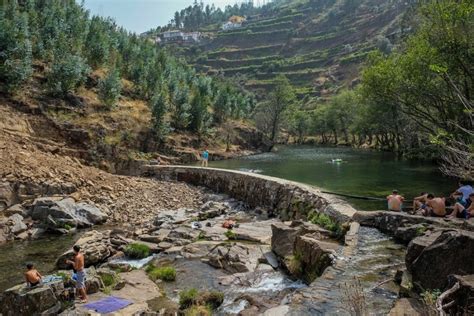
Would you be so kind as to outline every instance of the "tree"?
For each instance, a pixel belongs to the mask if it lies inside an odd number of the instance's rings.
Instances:
[[[152,114],[152,129],[157,140],[162,141],[168,132],[169,128],[165,120],[165,116],[169,106],[167,91],[164,90],[160,92],[156,92],[149,102],[149,106],[151,110]]]
[[[16,1],[12,1],[5,5],[6,9],[0,10],[0,82],[3,82],[7,92],[11,92],[19,88],[32,74],[32,49],[29,37],[27,15],[18,11]]]
[[[267,102],[264,102],[259,105],[257,111],[257,120],[262,130],[266,132],[273,143],[275,143],[277,139],[281,123],[287,110],[295,101],[295,95],[292,87],[288,79],[285,76],[281,75],[275,79],[276,83],[274,89],[270,94]]]
[[[387,56],[372,54],[369,60],[369,67],[364,70],[362,78],[362,93],[367,103],[379,107],[384,107],[384,112],[394,120],[386,134],[393,134],[398,147],[402,146],[406,134],[404,126],[416,124],[418,133],[414,134],[422,137],[444,151],[450,152],[455,156],[441,155],[445,162],[443,170],[450,175],[474,178],[470,168],[463,168],[456,157],[461,152],[468,153],[474,142],[474,122],[472,110],[474,85],[474,3],[469,0],[441,0],[424,4],[419,11],[419,26],[415,33],[407,40],[402,50]],[[464,159],[470,167],[474,164],[472,155],[465,154]]]
[[[87,75],[90,71],[90,69],[83,58],[81,56],[58,50],[55,52],[52,66],[47,76],[49,91],[54,95],[64,97],[71,93],[75,92],[77,88],[85,81]]]
[[[119,71],[115,68],[110,69],[106,77],[99,82],[99,97],[106,107],[109,108],[115,107],[120,97],[121,93],[122,86]]]

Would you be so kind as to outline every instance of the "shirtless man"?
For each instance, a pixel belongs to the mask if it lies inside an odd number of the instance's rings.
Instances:
[[[446,215],[445,198],[438,197],[434,197],[434,195],[432,194],[428,194],[427,197],[427,203],[426,201],[424,208],[423,206],[422,214],[425,216],[443,217]]]
[[[75,255],[74,257],[74,261],[68,260],[66,260],[66,264],[71,264],[76,272],[77,279],[76,282],[76,287],[79,292],[79,294],[81,298],[81,303],[86,303],[87,301],[87,297],[85,283],[84,257],[84,255],[79,251],[81,250],[80,246],[76,245],[73,248],[73,250]]]
[[[388,209],[389,211],[400,212],[402,209],[402,204],[404,200],[404,197],[400,195],[399,195],[397,190],[393,190],[391,195],[388,195],[387,197],[388,205]]]
[[[413,203],[413,212],[415,212],[424,206],[427,201],[428,192],[422,192],[420,195],[420,196],[414,198]]]
[[[27,283],[29,287],[33,287],[38,285],[40,284],[42,279],[42,275],[36,270],[33,264],[29,263],[26,265],[27,269],[27,270],[24,275]]]
[[[468,198],[465,204],[463,204],[459,202],[455,204],[453,211],[448,217],[449,218],[454,218],[458,217],[458,216],[462,218],[469,219],[470,217],[474,217],[474,193],[471,193],[468,197]]]

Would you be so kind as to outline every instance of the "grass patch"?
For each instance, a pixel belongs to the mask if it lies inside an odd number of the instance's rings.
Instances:
[[[212,314],[212,310],[210,306],[194,305],[184,311],[184,315],[187,316],[211,316]]]
[[[319,213],[312,211],[308,214],[308,220],[312,223],[320,226],[339,235],[342,233],[342,228],[340,224],[333,220],[327,215],[322,213]]]
[[[235,232],[234,232],[230,229],[225,232],[225,237],[226,235],[227,239],[231,240],[235,240],[237,239],[236,236]]]
[[[135,259],[142,259],[148,257],[150,254],[150,248],[146,245],[138,243],[134,243],[130,244],[125,248],[124,253],[129,257]]]
[[[217,291],[207,291],[199,292],[196,288],[192,288],[187,290],[182,291],[179,296],[179,303],[180,309],[185,310],[185,316],[190,312],[198,310],[200,311],[207,310],[211,315],[213,310],[217,309],[224,301],[224,293]],[[207,315],[209,314],[188,314],[190,315]]]
[[[113,275],[109,274],[105,274],[101,276],[102,281],[105,287],[113,286],[116,282],[116,278]]]
[[[179,303],[180,309],[186,309],[196,304],[198,294],[198,290],[194,288],[190,288],[192,289],[185,290],[179,293]]]
[[[175,281],[176,277],[176,269],[173,267],[167,266],[161,267],[157,267],[151,264],[147,266],[145,270],[150,278],[154,281],[158,280],[158,279],[166,282],[170,282]]]
[[[416,234],[417,236],[421,236],[424,235],[427,230],[427,227],[425,226],[419,226],[421,227],[417,227],[416,230]]]

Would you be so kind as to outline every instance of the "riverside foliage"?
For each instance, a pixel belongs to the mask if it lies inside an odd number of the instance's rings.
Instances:
[[[86,83],[91,72],[96,70],[105,71],[106,77],[99,82],[99,97],[108,109],[116,105],[120,97],[122,85],[121,81],[125,79],[133,83],[135,96],[148,101],[153,115],[151,126],[160,140],[169,129],[192,131],[198,133],[205,133],[214,122],[220,122],[230,118],[240,118],[249,113],[254,104],[253,97],[227,81],[198,74],[183,61],[173,56],[150,40],[128,32],[117,26],[113,20],[96,16],[90,17],[89,12],[73,0],[55,0],[47,1],[31,0],[19,1],[13,0],[5,3],[0,9],[0,86],[4,93],[14,93],[27,86],[38,64],[44,69],[46,80],[43,86],[44,90],[55,97],[65,98],[76,93],[78,89]]]

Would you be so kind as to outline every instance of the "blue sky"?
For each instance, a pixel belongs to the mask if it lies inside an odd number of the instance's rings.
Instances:
[[[133,32],[141,33],[157,26],[167,24],[173,16],[175,11],[180,10],[193,3],[193,0],[85,0],[85,7],[90,10],[92,14],[97,14],[103,16],[109,16],[115,19],[118,24]],[[223,7],[229,4],[241,3],[243,0],[203,0],[203,3],[215,4],[216,6]]]

